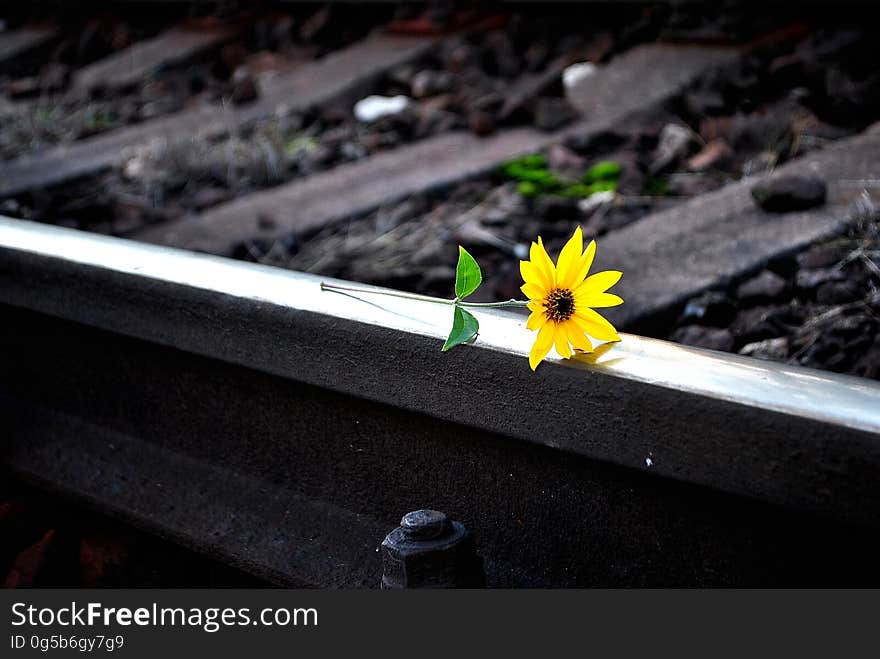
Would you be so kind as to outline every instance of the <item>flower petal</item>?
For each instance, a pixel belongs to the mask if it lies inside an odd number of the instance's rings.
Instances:
[[[533,311],[528,317],[526,325],[527,329],[532,331],[540,329],[548,321],[546,314],[542,311]]]
[[[543,275],[546,282],[548,281],[551,289],[555,284],[555,267],[544,246],[541,237],[538,237],[538,243],[532,242],[530,249],[530,260],[538,269]]]
[[[599,293],[604,292],[618,282],[622,276],[622,272],[618,271],[603,271],[592,275],[586,279],[583,283],[578,286],[578,291]]]
[[[615,329],[606,319],[596,312],[588,308],[583,308],[576,311],[572,318],[577,323],[579,327],[589,335],[597,339],[604,341],[619,341],[620,338]]]
[[[575,283],[573,278],[577,273],[579,263],[583,249],[582,232],[579,225],[561,251],[557,261],[556,272],[557,270],[557,286],[561,288],[566,288],[570,289]]]
[[[544,306],[541,301],[537,300],[530,300],[526,306],[529,310],[533,312],[540,311],[544,311]]]
[[[554,340],[557,353],[561,355],[562,357],[567,359],[571,357],[573,353],[568,343],[567,337],[567,333],[559,327],[557,327]]]
[[[547,292],[544,288],[532,283],[527,283],[520,287],[521,291],[529,298],[532,300],[539,301],[543,300],[546,296]]]
[[[577,286],[585,279],[594,260],[597,246],[595,240],[592,240],[587,246],[582,256],[581,256],[575,273],[571,280],[571,286],[572,288]]]
[[[623,299],[617,295],[609,293],[600,293],[582,292],[575,295],[575,308],[604,308],[617,306],[623,303]]]
[[[552,282],[548,281],[543,271],[534,263],[530,261],[520,261],[520,271],[524,282],[536,284],[548,290],[552,287]]]
[[[546,356],[553,345],[556,326],[554,323],[546,323],[540,330],[533,346],[530,352],[529,358],[530,368],[534,371],[540,363]]]
[[[573,346],[575,348],[587,352],[592,352],[593,348],[591,341],[576,324],[570,322],[563,324],[569,341]]]

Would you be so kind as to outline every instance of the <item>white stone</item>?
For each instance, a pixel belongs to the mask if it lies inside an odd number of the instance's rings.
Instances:
[[[579,201],[578,206],[579,210],[586,215],[592,214],[595,211],[601,206],[608,204],[614,201],[616,194],[614,191],[600,191],[602,192],[597,192]]]
[[[145,165],[142,157],[136,156],[129,159],[125,164],[123,170],[123,174],[126,179],[133,180],[139,179],[143,176],[145,169]]]
[[[359,121],[367,123],[375,121],[385,116],[394,115],[399,113],[406,109],[410,105],[411,101],[408,97],[401,95],[391,97],[376,95],[372,95],[364,98],[355,103],[353,110],[355,116]]]
[[[562,77],[564,87],[567,91],[583,80],[595,74],[597,69],[596,65],[588,61],[573,64],[567,67],[563,70]]]

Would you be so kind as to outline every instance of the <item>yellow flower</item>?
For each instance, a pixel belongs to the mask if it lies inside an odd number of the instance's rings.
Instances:
[[[601,341],[619,341],[620,337],[613,326],[592,308],[612,307],[624,303],[620,296],[605,292],[620,280],[622,273],[618,271],[603,271],[587,277],[596,252],[596,243],[592,240],[584,251],[582,233],[579,226],[561,251],[556,266],[552,262],[540,238],[531,244],[530,260],[520,262],[520,269],[525,284],[520,288],[530,301],[527,305],[531,312],[526,325],[529,330],[538,330],[536,341],[530,353],[530,366],[534,371],[553,346],[562,357],[571,358],[574,349],[590,352],[594,349],[587,334]]]

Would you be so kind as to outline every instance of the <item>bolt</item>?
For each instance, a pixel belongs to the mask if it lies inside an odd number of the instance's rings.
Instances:
[[[441,512],[433,510],[419,510],[410,512],[403,516],[400,526],[408,537],[416,539],[420,539],[424,540],[436,538],[448,530],[450,523],[447,515]]]
[[[461,523],[450,519],[444,513],[434,510],[424,509],[405,514],[399,526],[386,536],[381,546],[383,567],[382,587],[387,589],[408,588],[477,588],[485,585],[482,560],[477,554],[473,537]]]

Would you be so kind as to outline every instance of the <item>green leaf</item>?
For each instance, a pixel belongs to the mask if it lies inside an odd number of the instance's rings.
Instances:
[[[535,197],[539,195],[540,191],[537,185],[531,182],[527,181],[523,181],[517,184],[517,190],[519,194],[525,197]]]
[[[454,309],[453,325],[449,335],[442,349],[445,352],[458,345],[474,340],[478,334],[479,328],[479,324],[476,318],[467,311],[456,305]]]
[[[601,161],[590,168],[582,179],[584,183],[590,184],[599,181],[616,181],[621,177],[622,168],[619,163],[612,161]]]
[[[592,185],[579,184],[575,184],[565,188],[558,193],[560,196],[570,198],[585,198],[590,196],[594,191]]]
[[[507,161],[502,165],[502,171],[509,174],[516,173],[520,173],[526,170],[530,170],[539,169],[543,170],[547,168],[547,160],[542,154],[532,154]]]
[[[455,292],[457,299],[463,299],[473,293],[478,287],[482,280],[481,272],[478,264],[474,259],[463,247],[459,246],[459,258],[456,270]]]
[[[599,192],[616,192],[618,184],[616,181],[597,181],[589,186],[591,190],[591,195]]]

